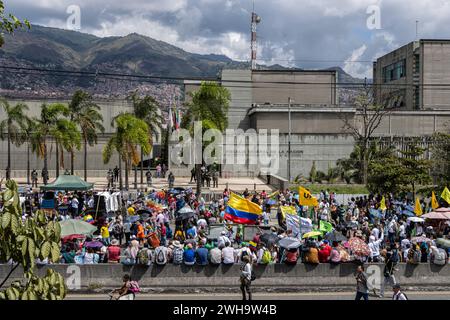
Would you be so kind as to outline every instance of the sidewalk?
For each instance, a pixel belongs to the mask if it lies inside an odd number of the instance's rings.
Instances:
[[[243,192],[247,187],[249,191],[260,191],[264,190],[267,192],[275,190],[274,188],[266,184],[265,182],[258,178],[238,177],[240,178],[227,178],[219,179],[219,183],[218,188],[207,188],[206,186],[202,188],[203,192],[222,192],[227,187],[233,191]],[[144,176],[144,184],[140,184],[140,176],[138,173],[137,185],[137,189],[153,188],[158,189],[162,188],[167,189],[168,187],[168,183],[167,179],[163,179],[153,178],[153,183],[149,188],[145,182],[146,180]],[[97,191],[101,191],[107,189],[107,183],[106,178],[92,177],[88,177],[88,182],[94,183],[94,189]],[[185,177],[176,177],[174,185],[176,187],[191,188],[196,189],[196,182],[189,183],[191,178]],[[26,186],[26,177],[13,179],[21,186]],[[129,178],[129,186],[131,190],[135,190],[134,185],[134,174],[131,174]],[[42,185],[42,181],[40,178],[38,185],[39,187]],[[55,178],[50,178],[49,183],[53,182]],[[116,183],[114,187],[118,187],[118,183]],[[124,177],[123,182],[124,184]]]

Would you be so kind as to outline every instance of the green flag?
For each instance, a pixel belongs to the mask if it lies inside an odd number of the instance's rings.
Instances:
[[[331,232],[333,229],[332,224],[328,222],[320,220],[320,223],[319,230],[325,233]]]

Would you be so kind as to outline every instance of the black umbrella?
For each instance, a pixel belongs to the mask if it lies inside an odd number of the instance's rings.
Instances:
[[[266,233],[262,235],[261,234],[260,241],[266,245],[266,247],[270,247],[270,246],[275,244],[278,243],[279,239],[278,236],[272,233]]]
[[[188,206],[185,206],[178,211],[176,219],[179,220],[183,220],[188,219],[195,216],[195,213],[193,209]]]
[[[347,241],[347,238],[340,232],[333,230],[333,231],[328,233],[325,235],[325,239],[331,242],[335,242],[333,241],[340,242]]]

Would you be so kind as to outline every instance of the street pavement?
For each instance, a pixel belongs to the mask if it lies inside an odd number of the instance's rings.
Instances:
[[[354,300],[355,296],[355,292],[323,292],[311,293],[306,292],[302,293],[253,293],[253,300]],[[235,294],[219,294],[210,293],[206,294],[136,294],[136,300],[196,300],[200,301],[205,300],[236,301],[241,300],[241,295],[237,293]],[[444,292],[405,292],[410,300],[450,300],[450,292]],[[66,298],[66,300],[109,300],[109,296],[106,294],[69,294]],[[369,300],[391,300],[391,292],[387,292],[388,295],[382,299],[373,296],[369,296]]]
[[[230,178],[219,178],[218,188],[209,188],[205,186],[202,190],[205,192],[222,192],[227,186],[230,190],[243,192],[247,187],[249,191],[257,190],[259,193],[263,190],[269,193],[274,189],[268,185],[262,180],[260,178],[242,177],[234,177]],[[153,178],[153,183],[149,188],[145,183],[145,176],[144,179],[144,184],[140,184],[140,176],[138,176],[138,181],[137,188],[139,189],[152,188],[159,189],[163,188],[168,189],[168,182],[166,177],[165,179],[159,178]],[[88,177],[88,182],[94,183],[94,189],[100,191],[107,188],[107,184],[106,177]],[[190,177],[175,177],[175,187],[191,188],[196,189],[196,183],[194,182],[190,183]],[[14,178],[20,186],[26,186],[26,177],[14,177]],[[134,176],[132,175],[129,180],[130,191],[134,189]],[[42,179],[40,179],[38,184],[39,188],[42,184]],[[49,182],[53,181],[55,177],[51,177]],[[115,183],[115,187],[118,187],[118,183]]]

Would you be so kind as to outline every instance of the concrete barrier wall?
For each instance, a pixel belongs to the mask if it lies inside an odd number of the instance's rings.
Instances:
[[[61,273],[66,279],[69,288],[78,284],[77,290],[99,290],[113,288],[120,286],[122,276],[126,273],[130,274],[134,280],[138,280],[141,287],[156,291],[175,291],[185,289],[201,291],[212,291],[218,288],[226,288],[237,291],[239,283],[240,265],[222,266],[177,266],[173,265],[144,267],[140,266],[125,266],[117,264],[98,264],[96,265],[58,265],[37,267],[38,275],[44,275],[47,268],[51,268]],[[282,264],[263,266],[258,266],[254,268],[257,277],[252,286],[274,290],[294,291],[303,289],[320,290],[320,288],[332,288],[338,290],[344,288],[354,290],[355,284],[354,273],[357,265],[350,263],[333,266],[327,264],[313,265],[301,264],[294,266],[289,266]],[[395,274],[398,282],[407,287],[424,288],[437,288],[450,289],[450,265],[442,266],[423,264],[415,266],[400,264]],[[373,264],[365,267],[368,275],[382,280],[384,264]],[[0,265],[0,279],[4,279],[11,268],[9,265]],[[12,275],[8,282],[21,279],[22,271],[18,268]]]

